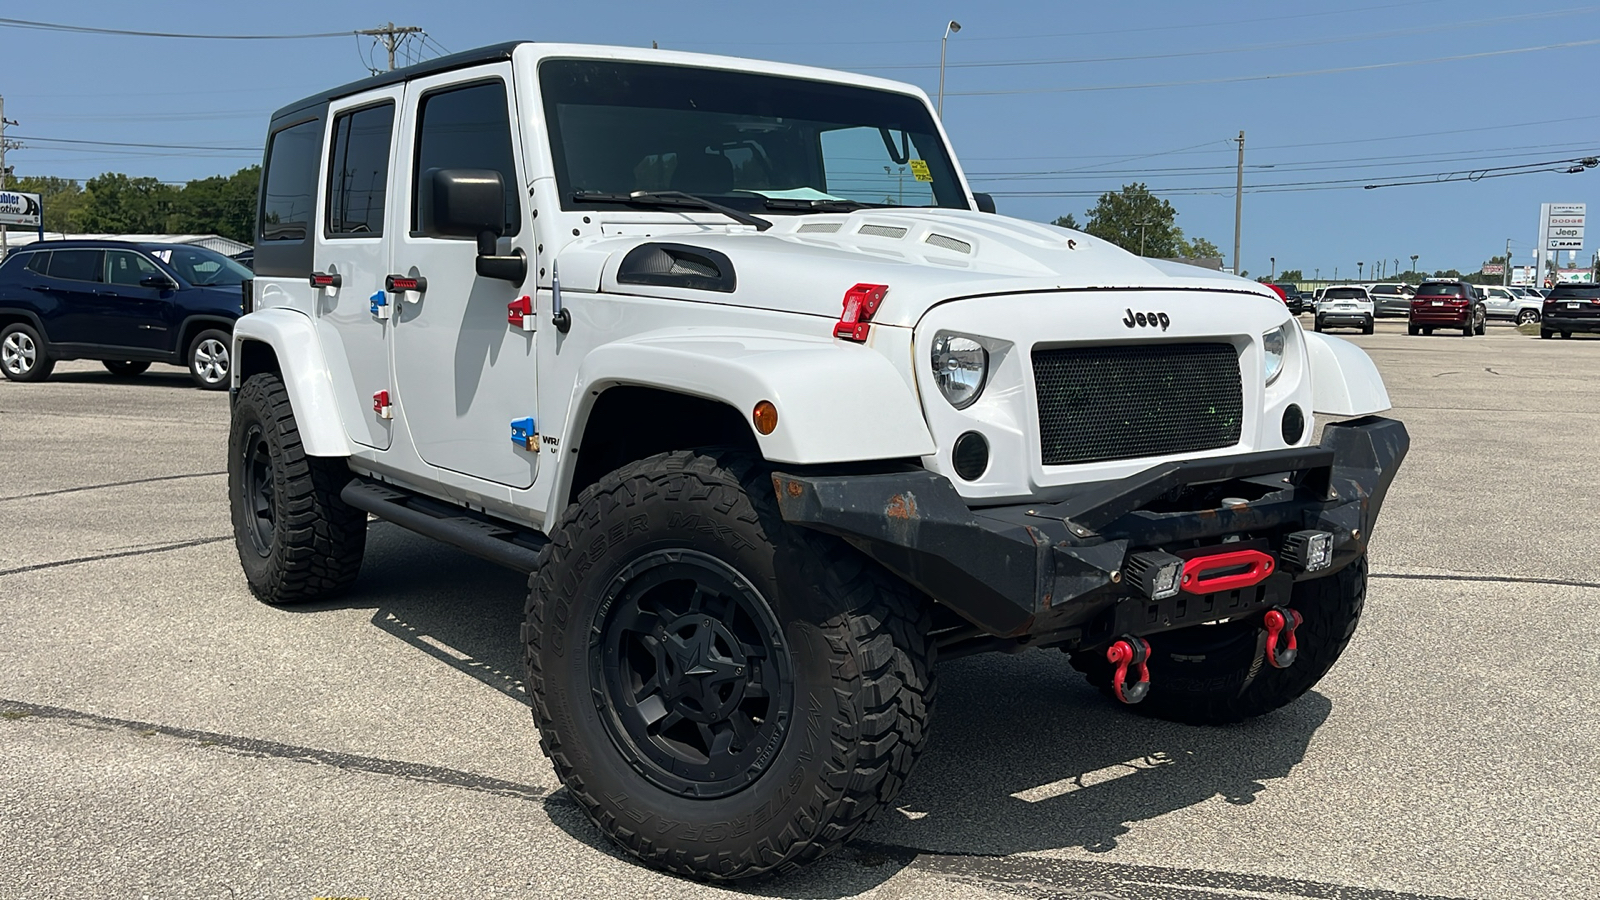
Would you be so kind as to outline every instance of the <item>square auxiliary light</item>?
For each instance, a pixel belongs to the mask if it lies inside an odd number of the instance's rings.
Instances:
[[[1304,572],[1317,572],[1328,568],[1332,565],[1333,543],[1334,534],[1328,532],[1311,530],[1292,533],[1285,538],[1282,553],[1283,559],[1293,567]]]
[[[1136,586],[1147,596],[1155,600],[1167,599],[1178,594],[1181,587],[1181,578],[1185,563],[1183,559],[1161,551],[1148,551],[1130,556],[1125,563],[1125,573],[1128,581]]]

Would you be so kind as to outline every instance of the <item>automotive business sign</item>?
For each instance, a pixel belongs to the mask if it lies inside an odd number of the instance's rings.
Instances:
[[[15,225],[36,228],[41,226],[42,205],[40,195],[36,194],[7,191],[0,191],[0,225]]]
[[[1541,239],[1539,246],[1545,250],[1581,250],[1584,245],[1586,210],[1586,204],[1542,204]]]

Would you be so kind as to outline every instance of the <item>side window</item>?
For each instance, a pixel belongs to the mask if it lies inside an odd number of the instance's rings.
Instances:
[[[47,274],[49,261],[51,254],[50,252],[37,252],[32,254],[28,257],[27,266],[29,270],[41,275]]]
[[[411,176],[412,190],[411,226],[414,233],[420,229],[420,187],[423,174],[432,169],[476,168],[500,171],[506,188],[505,235],[515,235],[520,229],[520,195],[522,191],[514,165],[506,90],[503,81],[495,80],[430,94],[421,99],[414,169]]]
[[[343,235],[368,237],[382,235],[395,106],[390,103],[343,114],[335,118],[330,158],[324,233],[330,237]]]
[[[260,220],[258,224],[259,238],[264,241],[303,241],[308,233],[316,196],[316,184],[322,134],[322,121],[311,120],[280,130],[271,136],[263,181]]]
[[[107,251],[106,256],[106,267],[105,282],[116,285],[138,286],[143,278],[150,275],[159,274],[157,267],[142,255],[129,251]]]
[[[58,250],[53,252],[48,273],[50,277],[61,279],[90,282],[97,282],[101,280],[103,251],[97,250],[82,249],[80,250]]]

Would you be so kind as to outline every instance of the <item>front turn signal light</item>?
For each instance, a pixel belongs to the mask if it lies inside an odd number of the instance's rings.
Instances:
[[[758,433],[764,436],[769,435],[776,429],[778,422],[778,414],[774,404],[764,399],[755,405],[752,415],[753,423]]]

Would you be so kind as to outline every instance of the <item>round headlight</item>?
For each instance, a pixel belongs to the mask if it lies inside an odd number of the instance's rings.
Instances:
[[[970,338],[940,333],[934,340],[931,357],[932,372],[940,391],[955,408],[963,409],[975,402],[984,387],[987,373],[988,355],[982,345]]]
[[[1264,383],[1270,385],[1278,378],[1282,371],[1287,340],[1287,323],[1274,330],[1263,335],[1262,342],[1265,357],[1264,364]]]

